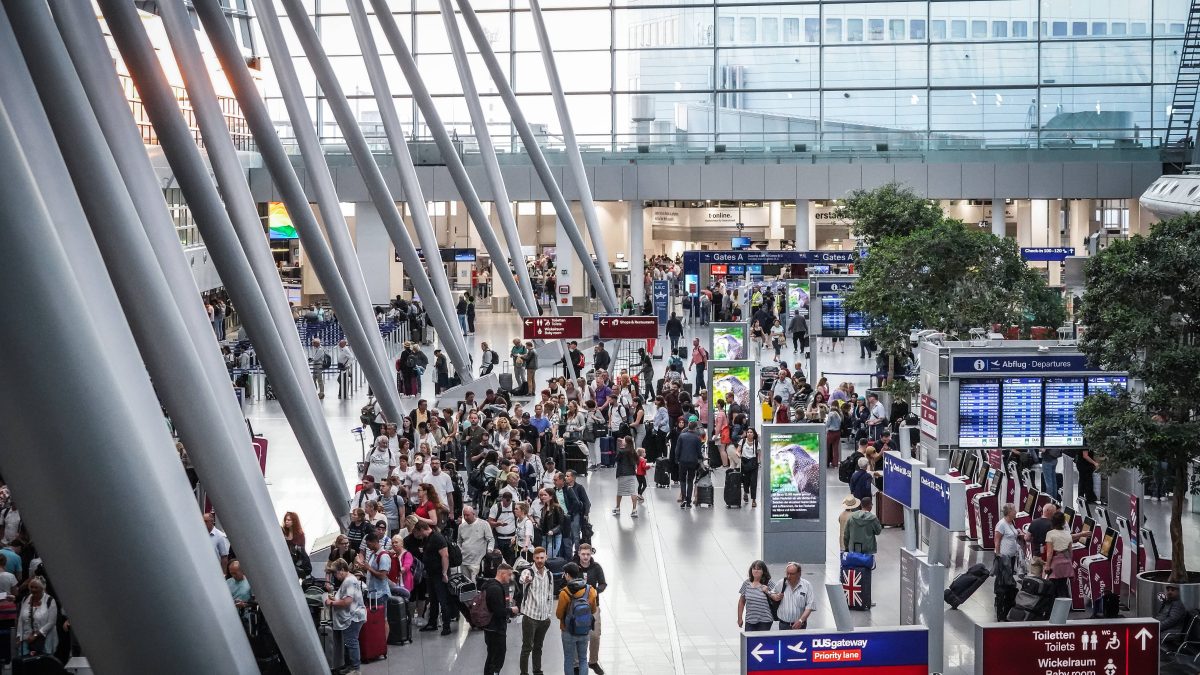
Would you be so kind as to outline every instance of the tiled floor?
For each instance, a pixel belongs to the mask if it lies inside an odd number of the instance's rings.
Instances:
[[[739,633],[736,623],[737,589],[751,561],[761,556],[759,514],[753,509],[728,510],[721,507],[683,511],[677,508],[674,490],[649,488],[641,519],[610,516],[616,481],[610,472],[601,471],[588,478],[598,562],[603,565],[610,585],[602,597],[603,635],[599,660],[609,674],[725,675],[739,672]],[[277,403],[249,402],[246,410],[256,430],[271,440],[267,474],[277,512],[297,511],[311,540],[333,529],[333,519],[323,508],[319,493]],[[364,666],[364,673],[471,673],[481,671],[485,651],[482,637],[460,625],[453,636],[417,632],[414,644],[391,648],[388,660]],[[957,611],[947,611],[945,630],[945,673],[967,675],[974,672],[974,625],[993,619],[991,584],[987,584]],[[903,531],[888,529],[881,535],[879,563],[873,581],[875,607],[871,612],[854,613],[855,625],[895,625],[899,623],[897,550],[903,543]],[[352,433],[363,400],[339,401],[331,397],[322,402],[348,482],[362,450]],[[475,349],[482,339],[503,346],[518,332],[515,314],[479,316],[477,335],[467,338]],[[809,626],[830,629],[834,624],[822,591],[827,567],[812,564],[803,570],[818,592],[818,607]],[[822,354],[825,371],[866,372],[870,365],[859,359],[856,341],[848,340],[845,354]],[[972,551],[963,543],[955,541],[954,568],[947,574],[951,578],[974,562],[990,563],[991,554]],[[561,672],[562,654],[557,628],[552,628],[545,642],[544,671]],[[505,673],[519,673],[520,625],[510,624]],[[1144,510],[1166,546],[1166,504],[1148,503]],[[847,488],[831,472],[826,506],[835,518]],[[836,561],[836,526],[826,539],[826,559]],[[847,378],[865,390],[867,376],[835,377],[835,383]],[[1193,538],[1200,530],[1195,518],[1187,517],[1186,530]],[[782,576],[782,565],[776,565],[775,576]]]

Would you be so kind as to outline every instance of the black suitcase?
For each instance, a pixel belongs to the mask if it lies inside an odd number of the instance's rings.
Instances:
[[[654,482],[655,486],[660,488],[669,487],[670,483],[670,471],[671,463],[668,458],[661,458],[655,462],[654,471]]]
[[[587,447],[584,443],[576,441],[567,443],[564,449],[564,453],[565,457],[562,469],[563,472],[569,471],[573,471],[578,475],[586,475],[588,472],[589,461]]]
[[[707,457],[710,468],[714,468],[723,466],[723,464],[717,442],[713,441],[709,441],[707,444]]]
[[[1044,617],[1041,617],[1030,611],[1014,606],[1008,613],[1006,619],[1010,622],[1026,622],[1044,620]]]
[[[742,475],[740,470],[730,469],[725,472],[725,481],[723,491],[725,504],[727,508],[740,508],[742,504]]]
[[[1054,596],[1055,592],[1052,581],[1044,578],[1027,575],[1020,580],[1019,590],[1037,596]]]
[[[844,593],[850,610],[869,611],[872,605],[871,596],[871,578],[872,570],[866,567],[850,566],[842,565],[840,577]]]
[[[984,564],[976,564],[954,579],[944,593],[944,601],[950,605],[952,609],[956,609],[968,599],[989,577],[990,573]]]
[[[712,485],[696,486],[696,505],[702,507],[707,507],[711,508],[714,504],[714,488]]]
[[[498,378],[499,380],[499,393],[511,396],[513,388],[513,376],[511,372],[504,372],[499,374]]]
[[[387,618],[388,628],[387,645],[400,645],[412,642],[412,606],[403,598],[396,596],[392,596],[387,599]]]
[[[1026,610],[1037,617],[1035,620],[1042,620],[1048,618],[1054,602],[1054,596],[1046,596],[1030,594],[1024,591],[1019,591],[1016,596],[1014,603],[1014,607]]]
[[[344,665],[344,650],[336,637],[330,624],[326,620],[318,629],[318,633],[331,671],[339,671]]]
[[[681,346],[677,348],[677,354],[686,364],[689,359],[688,346]]]

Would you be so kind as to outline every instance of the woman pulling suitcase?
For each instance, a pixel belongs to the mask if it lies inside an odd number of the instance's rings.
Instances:
[[[741,467],[740,471],[731,470],[726,473],[726,504],[730,507],[739,506],[749,500],[752,508],[757,506],[758,473],[761,462],[761,449],[757,432],[754,428],[748,428],[743,433],[737,447],[737,453],[740,458]],[[738,492],[741,492],[741,503],[738,502]],[[730,483],[735,485],[731,494]]]

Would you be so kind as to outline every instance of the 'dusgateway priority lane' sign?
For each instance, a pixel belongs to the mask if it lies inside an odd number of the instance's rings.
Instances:
[[[863,629],[845,633],[818,633],[807,631],[783,631],[744,633],[742,637],[742,674],[769,673],[773,675],[796,675],[813,672],[831,675],[928,675],[928,630],[921,625],[890,628]]]

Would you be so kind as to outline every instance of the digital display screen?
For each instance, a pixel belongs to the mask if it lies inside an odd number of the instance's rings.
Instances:
[[[821,300],[821,335],[827,337],[843,337],[847,335],[847,320],[844,299],[839,296],[823,296]]]
[[[753,424],[754,411],[758,406],[751,406],[752,390],[750,366],[714,366],[712,367],[713,389],[713,400],[720,399],[740,405],[747,413]]]
[[[1002,446],[1007,447],[1035,447],[1040,444],[1042,415],[1042,378],[1007,378],[1003,381],[1002,396],[1003,413],[1001,422],[1002,434]]]
[[[1022,506],[1022,512],[1028,514],[1032,514],[1035,510],[1037,498],[1039,493],[1031,489],[1027,494],[1024,502]]]
[[[970,454],[964,458],[961,474],[964,480],[968,480],[973,477],[979,461],[978,456],[974,454]]]
[[[685,274],[685,289],[688,294],[694,296],[699,292],[699,277],[695,274]]]
[[[813,265],[808,268],[809,275],[816,274],[827,274],[831,273],[832,266],[827,265]]]
[[[817,433],[780,433],[766,432],[770,461],[769,488],[769,516],[772,521],[819,520],[822,501],[821,488],[824,478],[821,463],[819,445],[820,440]]]
[[[1000,484],[1001,473],[993,468],[989,468],[987,490],[994,494],[998,493]]]
[[[269,235],[269,239],[298,239],[298,234],[283,202],[269,202],[267,220]]]
[[[733,237],[731,243],[733,250],[740,250],[748,248],[751,246],[751,238],[747,237]]]
[[[865,337],[869,332],[867,322],[864,315],[860,312],[854,311],[849,311],[848,316],[847,336],[852,337]]]
[[[997,447],[1000,441],[1000,383],[996,380],[961,380],[959,392],[959,443],[960,447],[975,448]]]
[[[1099,553],[1105,557],[1111,557],[1114,547],[1116,532],[1110,528],[1104,532]]]
[[[1081,447],[1083,443],[1082,427],[1076,419],[1076,408],[1085,398],[1085,383],[1083,378],[1050,377],[1045,379],[1044,410],[1044,426],[1043,445],[1054,447]]]
[[[745,323],[735,323],[733,324],[714,324],[712,331],[712,341],[711,358],[718,360],[736,360],[746,358],[747,330]]]
[[[720,264],[715,264],[710,267],[710,274],[718,276],[727,274],[728,269],[726,265]]]
[[[477,250],[472,248],[470,249],[452,249],[453,253],[453,262],[475,262],[477,259]]]
[[[1088,394],[1094,394],[1103,392],[1115,396],[1120,392],[1127,388],[1127,377],[1123,376],[1095,376],[1087,378]]]
[[[951,450],[950,467],[961,473],[962,465],[964,457],[964,451],[958,448]]]
[[[803,314],[807,314],[810,300],[810,286],[808,280],[792,280],[787,283],[787,302],[786,309],[789,316],[796,310],[800,309]]]

